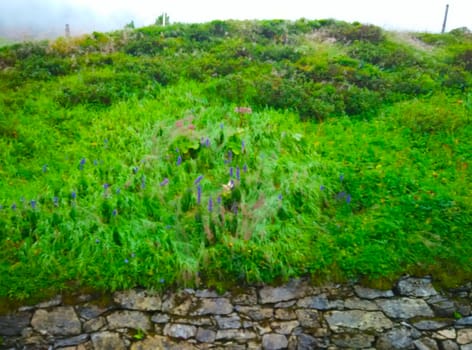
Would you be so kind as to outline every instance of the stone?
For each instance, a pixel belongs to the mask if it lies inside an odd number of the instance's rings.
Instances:
[[[297,301],[296,300],[292,300],[290,301],[280,302],[275,304],[274,307],[274,308],[278,309],[279,308],[290,308],[295,305]]]
[[[168,323],[170,319],[170,317],[166,314],[161,313],[157,313],[153,315],[151,319],[152,322],[155,323],[161,324],[162,323]]]
[[[89,340],[89,334],[85,333],[74,337],[64,339],[60,339],[55,342],[54,346],[55,348],[62,347],[68,347],[78,345],[82,343],[84,343]]]
[[[354,290],[357,296],[363,299],[369,299],[386,298],[390,298],[394,296],[394,294],[392,290],[380,290],[367,288],[360,286],[355,285]]]
[[[52,299],[44,302],[38,303],[40,304],[35,305],[35,308],[49,308],[61,305],[62,303],[62,297],[61,295],[57,295]]]
[[[105,318],[103,317],[98,317],[100,318],[92,319],[87,321],[83,324],[83,328],[85,332],[95,332],[103,328],[106,324]]]
[[[271,323],[271,327],[275,333],[287,335],[290,335],[295,328],[299,326],[299,322],[295,320],[296,321],[283,321],[273,322]]]
[[[198,298],[215,298],[222,297],[216,291],[207,289],[202,289],[204,290],[198,290],[195,292],[195,296]]]
[[[275,312],[275,318],[281,320],[292,320],[297,318],[296,314],[293,310],[283,309],[276,309]]]
[[[455,324],[458,326],[472,326],[472,316],[467,316],[469,317],[464,317],[458,320],[456,320]]]
[[[450,340],[445,340],[441,342],[441,350],[459,350],[459,346],[454,341]]]
[[[196,334],[196,338],[199,342],[206,343],[212,343],[215,341],[216,337],[216,332],[210,329],[200,328],[199,327]]]
[[[236,315],[235,313],[228,316],[228,317],[216,315],[215,318],[216,321],[219,329],[223,329],[240,328],[241,326],[241,322],[240,318],[237,313]]]
[[[175,315],[184,316],[188,314],[188,312],[193,305],[193,300],[194,300],[192,295],[184,291],[180,291],[166,296],[162,303],[161,311],[173,314]]]
[[[437,330],[440,329],[445,328],[451,325],[452,321],[450,320],[420,320],[422,321],[415,322],[414,321],[413,326],[420,330],[425,331]]]
[[[191,338],[195,336],[198,329],[194,326],[183,324],[170,324],[170,323],[165,326],[164,331],[164,335],[166,335],[175,338],[183,339],[187,339]]]
[[[412,335],[410,330],[404,327],[396,328],[391,330],[384,334],[380,335],[376,343],[376,349],[381,350],[404,349],[408,349],[413,346],[413,342]]]
[[[238,305],[253,305],[257,304],[257,293],[255,288],[248,288],[248,289],[243,292],[245,293],[240,293],[233,296],[232,300],[233,304]]]
[[[123,341],[117,333],[105,331],[106,332],[102,332],[91,334],[91,338],[94,348],[94,349],[107,350],[127,350]]]
[[[195,311],[190,314],[192,315],[200,316],[203,315],[223,315],[230,314],[233,310],[233,306],[227,298],[214,298],[210,299],[200,299],[201,303],[199,307]]]
[[[275,334],[271,333],[273,334],[267,334],[263,335],[262,340],[262,349],[267,350],[273,350],[286,349],[288,345],[288,341],[286,337],[283,335],[279,334]]]
[[[216,340],[223,340],[244,341],[251,340],[256,338],[257,337],[256,333],[253,332],[249,330],[241,329],[227,329],[225,330],[218,330],[216,334]]]
[[[81,324],[73,308],[69,306],[62,306],[54,308],[49,311],[44,309],[40,309],[36,310],[31,321],[31,324],[36,331],[41,333],[42,332],[53,335],[59,335],[63,336],[76,335],[80,334],[81,330]]]
[[[264,323],[260,324],[256,324],[255,326],[255,330],[259,333],[258,334],[262,336],[262,335],[273,332],[272,331],[272,329],[269,324]]]
[[[320,321],[320,317],[318,311],[314,310],[298,309],[296,312],[297,318],[301,326],[305,327],[306,328],[318,328],[321,326]]]
[[[283,286],[279,287],[264,287],[259,290],[259,300],[261,304],[276,303],[296,299],[305,295],[308,289],[308,285],[300,279],[291,280],[291,281]]]
[[[349,329],[370,330],[380,331],[392,328],[393,324],[383,313],[374,311],[370,312],[367,312],[359,310],[352,310],[348,311],[330,311],[326,313],[325,318],[331,330],[338,333]]]
[[[349,334],[338,334],[333,336],[332,341],[334,344],[340,347],[354,349],[361,349],[366,348],[371,346],[375,340],[374,336],[366,334]]]
[[[136,310],[141,311],[156,311],[161,310],[162,304],[161,297],[157,293],[149,291],[143,290],[128,290],[126,291],[115,292],[113,296],[113,300],[122,307],[126,309]]]
[[[151,329],[151,324],[148,316],[144,313],[139,311],[134,311],[125,310],[121,311],[116,311],[112,313],[106,317],[109,327],[111,330],[123,328],[131,328],[133,329],[147,331]]]
[[[321,294],[314,296],[308,297],[301,299],[297,302],[297,306],[303,308],[310,308],[320,310],[343,309],[345,303],[341,300],[336,300],[332,301],[328,300],[326,294]]]
[[[376,301],[379,307],[384,311],[386,315],[392,318],[403,319],[407,319],[415,317],[433,317],[434,313],[424,300],[420,299],[416,299],[408,298],[402,297],[404,298],[378,300]]]
[[[213,325],[213,323],[212,319],[208,316],[209,317],[185,317],[174,319],[174,323],[181,323],[188,324],[196,326],[209,326]]]
[[[432,297],[427,300],[428,303],[432,308],[435,314],[436,315],[440,317],[451,317],[453,316],[456,309],[454,302],[442,296],[438,295]]]
[[[272,318],[274,312],[272,308],[262,308],[258,306],[236,306],[235,309],[238,312],[249,317],[251,320],[256,321],[260,321],[266,319]]]
[[[472,343],[468,344],[466,344],[461,346],[460,349],[461,350],[472,350]]]
[[[23,329],[29,325],[32,313],[28,312],[20,312],[6,315],[0,315],[0,336],[13,336],[20,335]]]
[[[434,296],[438,294],[432,285],[430,278],[406,278],[399,280],[396,286],[396,289],[399,295],[405,296],[416,297],[429,297]]]
[[[319,344],[315,337],[305,334],[301,334],[297,336],[297,350],[310,350],[315,349],[317,348]]]
[[[417,350],[439,350],[439,348],[435,340],[434,340],[430,338],[424,338],[413,341],[413,343]]]
[[[103,314],[111,309],[110,307],[101,307],[97,305],[93,304],[89,303],[91,304],[80,305],[76,307],[78,313],[80,317],[86,320],[89,320],[97,317]]]
[[[353,309],[369,311],[375,311],[379,310],[379,308],[376,303],[372,302],[373,301],[364,300],[357,298],[349,298],[344,301],[344,307],[347,309]]]
[[[439,330],[433,334],[433,337],[437,339],[443,339],[441,340],[451,339],[455,339],[456,337],[456,330],[453,328],[447,328],[449,329]]]
[[[468,328],[466,329],[459,329],[457,332],[457,343],[461,345],[472,343],[472,329]]]

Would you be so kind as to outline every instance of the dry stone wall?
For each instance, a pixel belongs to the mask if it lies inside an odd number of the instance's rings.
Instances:
[[[190,350],[199,349],[397,349],[472,350],[472,314],[471,310],[472,284],[443,293],[437,293],[429,278],[403,278],[390,290],[385,291],[366,288],[358,285],[330,285],[323,287],[313,287],[305,279],[298,279],[277,287],[265,286],[248,288],[243,291],[229,291],[221,295],[213,291],[188,289],[168,294],[159,294],[146,290],[132,290],[114,293],[108,302],[99,301],[92,295],[81,295],[72,306],[60,296],[32,307],[23,307],[12,313],[0,316],[0,349],[61,349],[66,350],[110,349],[114,350],[177,349]]]

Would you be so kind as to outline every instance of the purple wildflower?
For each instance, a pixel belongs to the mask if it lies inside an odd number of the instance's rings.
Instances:
[[[11,206],[12,211],[13,210],[16,210],[17,208],[16,202],[15,204],[14,202]]]
[[[239,182],[240,180],[240,170],[239,166],[237,167],[236,168],[236,178]]]
[[[248,171],[248,167],[247,164],[244,164],[243,168],[243,172],[247,172]]]
[[[203,179],[203,175],[199,175],[201,176],[198,176],[194,182],[195,185],[198,185],[201,181]]]
[[[33,210],[34,209],[36,208],[36,204],[37,204],[36,200],[32,200],[31,199],[30,204]]]
[[[349,193],[346,197],[346,203],[349,204],[351,203],[351,196]]]
[[[339,201],[340,200],[343,199],[346,195],[347,194],[343,191],[344,192],[339,192],[336,197]]]
[[[177,160],[176,163],[177,166],[181,165],[182,161],[182,159],[181,155],[179,155]]]
[[[242,152],[246,151],[245,150],[245,142],[246,141],[242,140],[241,145]]]
[[[84,158],[82,158],[79,164],[79,169],[82,170],[83,170],[84,166],[86,162],[86,159]]]
[[[229,171],[229,175],[232,179],[233,176],[233,174],[234,170],[233,167],[230,167]]]
[[[217,203],[220,204],[221,204],[222,200],[222,198],[223,197],[219,196],[217,198]]]
[[[72,191],[71,193],[71,197],[74,201],[75,200],[77,195],[75,191]]]
[[[229,182],[231,189],[235,188],[234,187],[234,182],[235,181],[231,180]]]
[[[206,147],[208,147],[209,149],[210,145],[210,141],[208,137],[205,142]]]
[[[231,162],[233,157],[233,154],[231,150],[229,150],[228,153],[228,158],[229,162]]]
[[[213,200],[211,196],[210,197],[208,201],[208,211],[211,212],[213,211]]]
[[[160,184],[161,188],[162,187],[166,185],[169,183],[169,179],[168,178],[164,178],[164,179]]]
[[[104,183],[106,184],[103,184],[103,187],[105,191],[109,188],[109,184],[108,183]]]
[[[114,209],[112,213],[113,216],[116,217],[118,212],[117,213],[117,209]]]
[[[200,204],[201,202],[201,198],[202,190],[201,185],[198,185],[197,188],[197,203]]]

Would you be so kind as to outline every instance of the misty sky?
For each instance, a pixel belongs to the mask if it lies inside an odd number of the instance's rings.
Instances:
[[[103,0],[0,0],[0,36],[13,35],[18,38],[63,35],[65,23],[70,24],[72,35],[80,34],[86,32],[120,29],[132,20],[139,26],[152,24],[163,11],[167,12],[172,22],[203,22],[215,19],[269,19],[273,18],[290,19],[306,18],[311,19],[333,18],[341,20],[375,24],[387,29],[440,32],[446,4],[450,4],[447,28],[448,30],[460,27],[472,28],[472,0],[289,0],[285,1],[277,0],[268,1],[264,0]]]

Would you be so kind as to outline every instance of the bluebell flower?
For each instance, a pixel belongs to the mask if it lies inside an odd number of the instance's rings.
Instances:
[[[82,158],[79,164],[79,169],[82,170],[83,170],[84,166],[86,162],[86,159],[84,158]]]
[[[339,201],[340,200],[343,199],[346,195],[347,194],[343,191],[341,192],[339,192],[336,197]]]
[[[203,178],[203,175],[198,176],[195,180],[194,183],[196,185],[198,185],[200,183]]]
[[[248,171],[248,167],[247,164],[244,164],[243,168],[243,172],[247,172]]]
[[[16,210],[17,208],[16,202],[15,204],[14,202],[11,206],[12,211],[13,210]]]
[[[349,204],[351,203],[351,196],[349,193],[346,197],[346,203]]]
[[[210,197],[208,201],[208,211],[211,212],[213,211],[213,200],[211,196]]]
[[[177,160],[176,163],[177,166],[181,165],[182,161],[182,159],[181,155],[179,155]]]
[[[283,198],[282,194],[279,194],[278,196],[278,200],[282,200]]]
[[[146,185],[146,177],[143,175],[141,178],[141,188],[144,189],[145,189]]]
[[[219,196],[217,198],[217,203],[220,204],[221,204],[222,200],[222,198],[223,197]]]
[[[325,186],[323,185],[320,186],[320,191],[321,191],[325,190]]]
[[[165,279],[163,278],[162,278],[158,281],[162,284],[165,283]]]
[[[205,142],[207,148],[208,147],[209,149],[210,145],[210,141],[208,137]]]
[[[134,166],[132,170],[135,175],[138,171],[139,169],[136,165],[135,168]]]
[[[230,187],[231,189],[234,188],[234,181],[231,179],[229,182]]]
[[[109,184],[108,183],[104,183],[106,184],[103,184],[103,187],[105,191],[109,188]]]
[[[76,195],[77,196],[75,191],[72,191],[71,193],[71,197],[74,201],[76,199]]]
[[[169,179],[168,178],[164,178],[164,179],[160,184],[161,188],[162,187],[166,185],[169,183]]]
[[[45,173],[47,171],[48,167],[48,165],[46,164],[42,166],[42,172]]]
[[[53,197],[53,203],[55,207],[56,205],[56,208],[59,204],[59,198],[56,196]]]
[[[36,200],[32,200],[31,199],[30,204],[33,210],[34,209],[36,208],[36,204],[37,204]]]
[[[230,167],[229,171],[229,175],[232,179],[233,175],[233,167]]]
[[[240,180],[240,170],[239,166],[237,167],[236,168],[236,178],[239,182]]]
[[[97,243],[100,243],[100,241],[101,240],[97,239],[96,238],[95,243],[99,244]]]
[[[127,264],[129,263],[129,261],[126,257],[126,259],[124,259],[124,263]]]
[[[200,204],[201,202],[201,198],[202,190],[201,185],[198,185],[197,188],[197,203]]]
[[[113,216],[117,216],[117,209],[114,209],[112,213]]]

